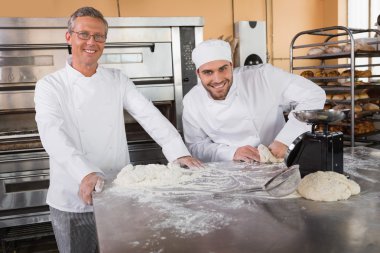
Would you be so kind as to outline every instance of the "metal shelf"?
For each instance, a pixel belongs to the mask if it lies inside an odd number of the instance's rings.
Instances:
[[[295,70],[336,69],[347,69],[356,70],[359,68],[368,68],[376,66],[380,66],[380,64],[357,64],[355,58],[365,58],[380,57],[380,51],[378,46],[372,51],[354,50],[355,46],[355,39],[354,35],[364,33],[373,34],[380,39],[380,31],[375,29],[356,29],[339,26],[333,26],[316,29],[303,31],[295,35],[291,42],[290,49],[290,70],[291,74]],[[378,83],[367,83],[358,85],[354,84],[356,80],[370,79],[380,77],[380,75],[372,75],[368,77],[355,77],[355,71],[351,71],[350,76],[318,77],[310,77],[309,80],[319,83],[327,83],[331,81],[337,81],[345,79],[352,84],[349,86],[334,85],[336,86],[319,85],[326,91],[333,92],[345,92],[351,94],[351,100],[327,100],[326,103],[337,104],[348,104],[352,106],[356,103],[364,103],[374,101],[378,101],[380,97],[376,98],[362,99],[355,99],[356,91],[376,87],[380,87]],[[350,52],[326,53],[318,55],[294,55],[294,50],[321,46],[351,44]],[[378,112],[379,111],[367,111],[358,113],[350,113],[348,123],[341,123],[350,128],[350,134],[344,137],[349,138],[351,142],[351,146],[355,147],[355,140],[360,137],[380,134],[380,131],[374,131],[364,134],[355,134],[355,122],[362,118]],[[318,36],[323,41],[319,43],[303,44],[296,44],[299,38],[306,36]],[[319,60],[321,64],[305,66],[295,66],[294,63],[302,60]],[[329,60],[336,60],[342,58],[349,59],[349,63],[345,64],[334,64],[334,62],[325,63]],[[380,43],[367,43],[374,46]]]

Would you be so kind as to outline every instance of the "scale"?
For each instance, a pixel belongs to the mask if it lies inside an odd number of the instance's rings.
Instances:
[[[312,128],[311,132],[306,132],[298,137],[296,139],[289,147],[285,156],[285,162],[288,167],[298,163],[299,165],[300,172],[302,177],[310,173],[318,171],[333,171],[343,174],[343,132],[328,132],[328,124],[344,119],[346,115],[344,110],[331,110],[306,110],[293,112],[294,117],[298,120],[312,125]],[[323,131],[316,131],[317,125],[323,125]]]

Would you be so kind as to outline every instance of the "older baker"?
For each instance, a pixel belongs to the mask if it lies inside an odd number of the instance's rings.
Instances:
[[[290,114],[287,123],[283,115],[283,108],[291,103],[295,104],[295,110],[322,109],[325,102],[325,92],[314,83],[300,76],[288,73],[269,64],[264,64],[253,66],[246,66],[233,69],[230,44],[221,40],[207,40],[198,45],[192,52],[192,59],[196,66],[196,72],[202,83],[197,85],[184,97],[183,125],[185,141],[192,155],[197,157],[205,162],[235,160],[251,161],[260,159],[257,147],[260,143],[268,147],[277,158],[283,158],[288,146],[294,141],[296,137],[311,129],[306,124],[298,121]]]

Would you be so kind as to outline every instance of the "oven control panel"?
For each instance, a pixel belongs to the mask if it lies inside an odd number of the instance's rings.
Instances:
[[[180,29],[181,47],[180,45],[181,51],[182,81],[183,96],[194,86],[197,84],[197,78],[195,66],[191,59],[191,55],[192,51],[195,47],[195,36],[194,27],[181,27]]]

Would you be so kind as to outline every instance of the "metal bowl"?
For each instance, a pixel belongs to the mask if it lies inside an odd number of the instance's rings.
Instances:
[[[298,120],[302,122],[304,122],[312,124],[322,124],[320,123],[326,124],[334,122],[339,121],[345,118],[345,112],[338,110],[331,109],[329,110],[324,110],[320,109],[322,110],[307,110],[297,111],[293,112],[294,117]]]

